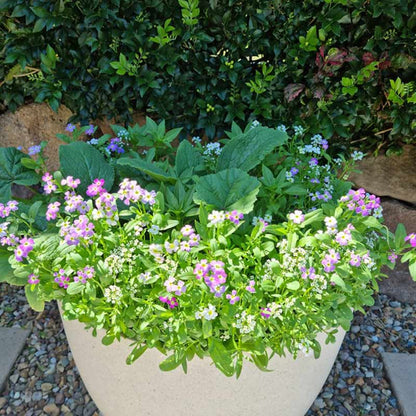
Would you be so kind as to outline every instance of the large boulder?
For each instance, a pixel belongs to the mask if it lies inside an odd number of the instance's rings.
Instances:
[[[408,265],[398,262],[394,270],[387,269],[383,271],[390,277],[380,282],[380,292],[388,295],[400,301],[413,304],[416,303],[416,282],[412,280],[408,269]],[[416,209],[393,200],[384,200],[382,203],[385,223],[390,230],[394,232],[398,223],[403,223],[405,226],[408,233],[416,232]]]
[[[23,151],[27,152],[29,147],[38,144],[42,141],[49,142],[45,149],[46,163],[49,170],[57,170],[59,166],[58,152],[59,146],[65,143],[56,138],[56,133],[64,133],[68,120],[72,115],[71,111],[63,105],[56,114],[47,104],[38,104],[34,103],[23,106],[14,113],[8,112],[0,116],[0,147],[16,147],[21,146]]]
[[[352,174],[350,179],[356,186],[365,188],[369,192],[381,196],[388,196],[393,198],[411,203],[416,204],[416,145],[404,145],[402,155],[398,156],[386,156],[370,157],[366,158],[357,164],[357,168],[362,172]]]

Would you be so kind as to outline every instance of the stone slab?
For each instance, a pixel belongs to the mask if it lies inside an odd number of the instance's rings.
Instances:
[[[408,268],[408,264],[398,262],[394,270],[386,268],[382,272],[390,276],[379,283],[380,293],[385,294],[401,302],[416,304],[416,282],[412,280]],[[409,205],[404,204],[392,199],[382,198],[383,214],[386,225],[393,233],[399,223],[403,223],[408,233],[416,232],[416,208]]]
[[[361,173],[353,173],[350,178],[356,186],[365,188],[369,192],[381,196],[386,196],[416,204],[416,177],[415,173],[416,159],[416,145],[405,145],[403,148],[403,153],[399,156],[394,155],[389,157],[382,155],[375,157],[370,156],[357,163],[356,167]]]
[[[3,390],[5,383],[12,368],[21,351],[25,344],[26,340],[30,333],[30,330],[26,329],[0,327],[0,392]]]
[[[59,160],[58,153],[60,145],[66,144],[55,137],[57,133],[65,133],[65,128],[69,119],[72,115],[71,111],[63,105],[59,107],[58,113],[56,113],[46,104],[42,104],[32,103],[21,107],[15,112],[6,112],[0,116],[0,147],[15,147],[22,146],[22,150],[27,153],[29,146],[38,145],[42,141],[47,141],[48,143],[44,151],[46,158],[46,165],[49,170],[54,171],[59,168]]]
[[[401,411],[403,416],[416,416],[416,354],[392,353],[383,353],[382,356],[384,364],[394,392],[398,400]]]

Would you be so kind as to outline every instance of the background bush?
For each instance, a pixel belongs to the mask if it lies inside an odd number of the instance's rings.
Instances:
[[[31,95],[37,102],[47,101],[55,110],[61,101],[77,114],[77,119],[85,123],[96,118],[113,117],[126,122],[133,111],[140,110],[166,119],[169,126],[183,126],[188,134],[202,128],[212,138],[233,121],[256,119],[268,125],[301,122],[313,132],[321,132],[327,137],[335,136],[355,145],[362,143],[367,148],[393,147],[413,140],[416,125],[415,42],[416,13],[413,0],[306,0],[302,2],[281,0],[226,1],[214,0],[144,0],[140,1],[118,0],[0,0],[0,81],[0,98],[12,111]]]

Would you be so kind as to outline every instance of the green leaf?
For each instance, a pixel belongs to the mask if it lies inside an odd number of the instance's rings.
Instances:
[[[229,350],[224,346],[222,342],[216,339],[211,337],[208,341],[208,350],[211,357],[216,367],[227,376],[230,377],[234,374],[234,369],[232,360],[232,356]]]
[[[203,319],[202,324],[202,329],[203,337],[206,339],[211,337],[212,335],[212,322],[209,320]]]
[[[236,209],[244,213],[249,213],[253,208],[260,185],[259,181],[240,169],[233,168],[220,171],[215,174],[207,175],[199,178],[195,188],[194,200],[197,204],[204,203],[211,205],[218,209],[227,210]]]
[[[346,288],[346,286],[344,281],[340,276],[336,274],[332,274],[331,277],[331,282],[333,282],[338,286],[339,286],[345,290]]]
[[[136,346],[131,352],[127,358],[126,360],[126,364],[129,365],[133,363],[136,360],[146,351],[148,347],[145,345],[142,346],[138,348]]]
[[[105,335],[102,339],[101,341],[103,345],[107,346],[110,345],[114,342],[115,338],[115,336],[113,335]]]
[[[25,292],[27,300],[29,304],[32,309],[38,312],[42,312],[44,309],[44,301],[39,298],[39,294],[38,287],[35,285],[26,285],[25,288]]]
[[[39,175],[32,170],[25,168],[20,162],[26,155],[15,148],[11,147],[7,148],[0,148],[0,201],[6,201],[10,200],[12,196],[11,191],[11,184],[28,185],[33,185],[38,183],[40,179]]]
[[[72,282],[68,285],[67,292],[70,295],[76,294],[82,292],[85,286],[83,283],[79,282]]]
[[[287,283],[286,286],[289,290],[295,290],[299,289],[300,285],[299,281],[294,281]]]
[[[140,172],[142,172],[148,175],[154,179],[159,182],[164,182],[175,183],[177,179],[176,177],[172,176],[164,170],[155,164],[150,162],[145,161],[137,157],[135,158],[121,158],[116,162],[120,165],[129,167],[135,169]]]
[[[256,127],[228,141],[224,147],[218,159],[217,171],[221,171],[228,168],[238,168],[246,172],[252,169],[256,166],[270,153],[278,146],[284,144],[288,138],[287,134],[281,131],[264,127]]]
[[[414,281],[416,281],[416,261],[415,261],[409,264],[409,271],[411,276]]]
[[[170,371],[178,367],[182,362],[182,358],[180,359],[179,360],[176,354],[173,354],[159,364],[159,368],[163,371]]]
[[[0,254],[0,282],[7,282],[8,280],[9,279],[14,277],[13,270],[9,262],[9,258],[11,254],[10,252],[5,252],[1,251]]]
[[[191,176],[193,171],[195,171],[198,167],[203,166],[204,161],[202,156],[199,151],[192,146],[187,140],[183,140],[180,144],[177,150],[175,164],[176,174],[179,178],[184,172],[189,172],[189,176]]]
[[[59,151],[60,168],[63,176],[72,176],[81,180],[79,187],[80,192],[85,193],[88,186],[96,179],[104,179],[105,181],[104,187],[109,191],[111,190],[114,180],[114,170],[112,166],[106,162],[103,155],[97,150],[90,145],[84,142],[75,142],[68,145],[60,146]]]

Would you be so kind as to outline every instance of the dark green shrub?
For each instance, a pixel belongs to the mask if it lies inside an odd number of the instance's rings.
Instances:
[[[327,137],[336,136],[354,144],[363,143],[366,148],[377,148],[386,143],[391,147],[414,140],[416,95],[414,91],[416,14],[413,0],[307,0],[302,2],[271,0],[242,1],[194,0],[165,1],[91,0],[66,1],[26,0],[0,0],[0,40],[6,45],[0,49],[0,77],[5,80],[0,91],[0,97],[12,110],[21,104],[25,97],[32,96],[37,101],[46,101],[55,109],[61,101],[70,107],[82,122],[105,116],[127,121],[132,110],[142,110],[166,119],[169,126],[183,126],[186,132],[203,129],[211,138],[235,119],[247,120],[256,118],[266,125],[301,122],[313,132],[321,132]],[[33,72],[28,76],[15,76]]]

